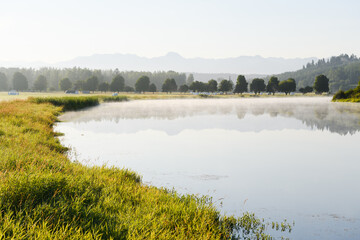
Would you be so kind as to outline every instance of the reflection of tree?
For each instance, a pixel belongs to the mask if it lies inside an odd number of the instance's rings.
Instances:
[[[360,130],[360,105],[356,104],[338,103],[331,103],[329,98],[283,98],[243,99],[214,99],[160,100],[134,101],[122,103],[109,103],[84,111],[66,113],[61,119],[66,121],[69,120],[76,122],[80,122],[108,120],[113,120],[117,122],[122,119],[163,119],[169,120],[194,116],[219,115],[225,115],[236,114],[239,120],[245,118],[247,114],[256,116],[265,115],[269,115],[272,117],[279,117],[294,118],[299,120],[307,126],[314,129],[327,130],[344,135],[349,133],[353,134]]]
[[[324,106],[320,107],[316,107],[314,110],[314,113],[316,117],[317,118],[321,120],[325,119],[328,115],[329,111],[328,113],[328,106]]]

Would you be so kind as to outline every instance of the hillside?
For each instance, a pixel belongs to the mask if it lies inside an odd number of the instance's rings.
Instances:
[[[301,88],[307,86],[312,86],[314,82],[316,76],[322,74],[326,75],[329,79],[330,91],[334,93],[339,90],[347,90],[356,87],[358,83],[360,75],[360,59],[353,55],[342,54],[342,55],[332,57],[327,60],[321,59],[316,62],[311,62],[306,65],[300,70],[293,72],[287,72],[280,74],[276,75],[280,80],[284,80],[290,78],[294,78],[297,83],[297,88]]]
[[[171,52],[166,55],[152,58],[142,57],[132,54],[97,54],[89,56],[83,56],[72,59],[68,61],[60,62],[53,65],[55,67],[66,68],[79,67],[95,69],[113,69],[117,68],[121,71],[167,71],[172,70],[178,72],[216,73],[254,74],[274,74],[289,71],[295,71],[308,62],[317,59],[315,58],[296,58],[290,59],[270,57],[271,58],[266,58],[259,56],[241,56],[229,58],[223,58],[213,59],[196,57],[198,58],[186,58],[175,52]]]

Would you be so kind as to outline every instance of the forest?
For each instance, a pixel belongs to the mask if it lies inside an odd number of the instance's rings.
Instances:
[[[292,78],[295,79],[299,88],[304,88],[307,86],[312,86],[316,76],[321,74],[326,75],[329,79],[329,87],[331,92],[334,93],[339,90],[348,90],[357,86],[359,80],[360,74],[360,59],[354,55],[350,56],[346,54],[343,54],[338,56],[334,56],[328,59],[321,59],[316,62],[309,63],[300,70],[293,72],[288,72],[276,75],[280,80]]]

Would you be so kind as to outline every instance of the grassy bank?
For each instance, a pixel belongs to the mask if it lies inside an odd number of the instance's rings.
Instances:
[[[67,150],[58,141],[52,127],[63,109],[74,109],[74,105],[80,101],[81,107],[92,106],[96,103],[93,98],[85,99],[66,99],[41,100],[37,99],[21,100],[0,103],[0,239],[148,239],[229,239],[236,229],[242,239],[246,236],[258,236],[260,240],[269,237],[263,233],[267,226],[250,214],[245,214],[240,218],[221,216],[208,198],[189,195],[179,195],[174,191],[160,189],[142,184],[140,176],[128,170],[123,169],[99,167],[88,167],[69,161],[65,154]]]
[[[360,80],[359,83],[357,87],[344,92],[345,91],[339,91],[334,95],[332,100],[338,102],[360,102]]]
[[[37,98],[41,97],[52,98],[75,97],[90,97],[94,96],[99,97],[107,97],[112,98],[112,93],[106,93],[106,94],[98,92],[90,94],[82,94],[70,95],[63,92],[20,92],[20,95],[8,95],[7,92],[0,92],[0,101],[7,101],[18,100],[20,99],[25,100],[29,98]],[[130,93],[124,92],[119,94],[125,97],[130,100],[149,99],[172,99],[195,98],[201,98],[208,96],[200,95],[195,95],[188,93],[164,93],[160,92],[140,94],[141,93]],[[282,97],[304,97],[302,96],[311,97],[319,97],[314,93],[309,93],[305,94],[297,93],[291,96],[280,93],[275,93],[275,95],[270,95],[264,94],[260,95],[256,95],[248,93],[243,93],[242,95],[238,94],[211,95],[209,96],[215,98],[246,98],[259,97],[263,98]]]

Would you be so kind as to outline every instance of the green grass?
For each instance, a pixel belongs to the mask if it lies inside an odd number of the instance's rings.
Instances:
[[[114,98],[111,93],[102,93],[98,92],[90,94],[82,94],[70,95],[63,92],[20,92],[20,95],[11,96],[7,95],[7,92],[0,92],[0,101],[7,101],[18,100],[20,99],[25,100],[29,98],[45,98],[43,97],[49,98],[57,97],[55,98],[70,97],[89,97],[96,96],[102,98]],[[130,100],[135,100],[158,99],[172,99],[195,98],[202,98],[202,96],[190,94],[191,93],[169,93],[171,94],[161,92],[140,94],[141,93],[131,93],[123,92],[119,97],[123,96]],[[295,95],[291,96],[283,94],[277,93],[274,95],[270,95],[264,94],[260,95],[256,95],[256,97],[266,98],[279,97],[300,97],[304,96],[309,97],[319,97],[314,93],[308,93],[304,95],[300,93],[296,93]],[[212,98],[244,98],[255,97],[255,94],[246,93],[241,94],[243,95],[237,94],[211,95]]]
[[[82,108],[89,107],[99,105],[99,97],[95,96],[89,97],[80,96],[82,97],[35,97],[37,98],[31,97],[30,96],[29,101],[32,102],[39,104],[40,103],[49,103],[55,106],[62,106],[64,111],[75,110],[84,109]]]
[[[240,218],[222,216],[207,197],[200,197],[192,195],[180,195],[175,192],[142,184],[140,176],[130,170],[104,167],[88,167],[69,160],[66,155],[67,148],[63,147],[56,137],[57,133],[53,132],[53,124],[63,109],[79,109],[74,104],[84,107],[99,103],[99,98],[88,97],[86,98],[57,98],[21,100],[0,103],[0,239],[229,239],[236,232],[242,238],[249,236],[265,239],[270,237],[264,233],[267,225],[253,215],[246,213]],[[292,229],[286,225],[286,229]]]
[[[107,102],[117,102],[126,101],[128,100],[127,96],[102,96],[101,99],[102,101]]]
[[[339,102],[360,102],[360,81],[359,84],[356,88],[348,90],[349,91],[341,91],[341,90],[336,93],[333,97],[332,101]]]

